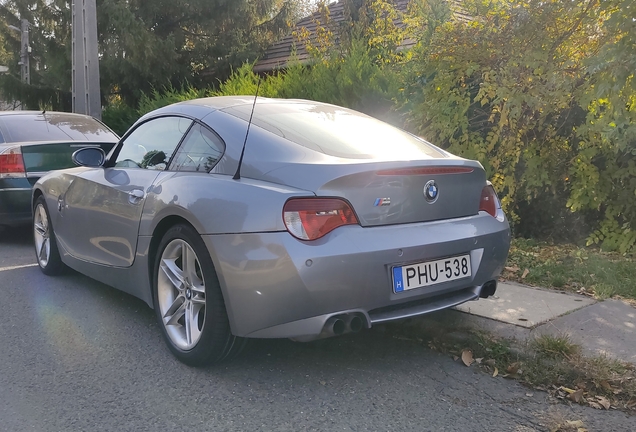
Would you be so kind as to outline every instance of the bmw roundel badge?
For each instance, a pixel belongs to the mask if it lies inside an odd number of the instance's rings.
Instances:
[[[437,184],[434,180],[429,180],[426,184],[424,188],[424,195],[427,202],[432,204],[433,203],[438,199],[439,195],[439,190]]]

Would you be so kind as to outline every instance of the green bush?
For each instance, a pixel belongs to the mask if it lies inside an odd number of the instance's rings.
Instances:
[[[139,117],[138,112],[121,101],[117,101],[112,103],[104,108],[102,114],[102,121],[120,136],[122,136]]]
[[[206,95],[206,91],[197,89],[191,86],[185,85],[180,90],[170,86],[165,87],[160,91],[154,88],[151,94],[142,94],[137,110],[140,117],[147,113],[156,109],[175,103],[203,97]]]
[[[462,4],[472,19],[467,21],[449,19],[419,33],[420,45],[415,49],[414,60],[405,71],[407,84],[401,96],[402,106],[407,108],[408,127],[455,153],[481,161],[502,197],[503,204],[518,231],[535,237],[584,231],[590,242],[602,242],[605,249],[632,250],[636,247],[636,131],[636,91],[632,69],[625,73],[624,59],[635,59],[634,44],[626,44],[619,54],[614,48],[619,41],[634,37],[633,24],[621,30],[612,22],[633,23],[634,11],[621,9],[619,0],[607,2],[572,2],[533,0],[523,2],[466,0]],[[622,67],[599,67],[610,60]],[[442,0],[428,0],[427,5],[438,5]],[[590,236],[590,225],[596,229]]]

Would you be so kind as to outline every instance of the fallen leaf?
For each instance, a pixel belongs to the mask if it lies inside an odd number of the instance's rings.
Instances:
[[[453,360],[456,361],[460,358],[457,356],[453,356]]]
[[[527,278],[526,277],[529,273],[530,272],[528,268],[526,268],[523,273],[521,277],[523,279]]]
[[[583,397],[583,392],[585,392],[581,389],[579,389],[568,395],[568,398],[573,401],[577,403],[579,403],[582,401]]]
[[[510,374],[516,374],[518,371],[521,365],[519,362],[515,362],[515,363],[510,364],[507,369],[507,372]]]
[[[600,384],[601,387],[607,391],[612,391],[612,388],[610,384],[606,381],[601,381]]]
[[[560,387],[559,390],[562,390],[569,394],[575,393],[575,390],[565,387]]]
[[[611,405],[608,399],[602,396],[596,396],[596,400],[601,406],[607,410],[609,410]]]
[[[529,397],[533,397],[533,393],[531,392],[529,392],[525,394],[527,395],[525,396]]]
[[[320,381],[320,384],[324,386],[326,385],[326,381]]]
[[[489,366],[494,367],[496,363],[497,362],[493,359],[489,359],[484,362],[484,363]]]
[[[483,358],[476,358],[475,361],[477,364],[481,364],[483,360]]]
[[[492,376],[494,377],[498,377],[497,376],[499,372],[497,367],[496,368],[495,366],[494,371]]]
[[[588,405],[593,408],[600,410],[604,409],[603,408],[601,405],[593,401],[588,401]]]
[[[521,269],[517,266],[509,267],[511,266],[507,266],[504,268],[508,271],[517,273],[515,272],[517,272]]]
[[[474,362],[472,351],[468,350],[464,350],[462,353],[461,357],[463,362],[467,367],[472,365],[471,364]]]

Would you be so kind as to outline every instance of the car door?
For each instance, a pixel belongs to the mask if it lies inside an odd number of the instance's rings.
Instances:
[[[152,119],[137,126],[135,130],[126,136],[111,157],[115,161],[109,161],[109,167],[89,168],[78,172],[66,192],[60,198],[58,205],[62,221],[58,226],[56,233],[62,245],[74,257],[93,263],[121,267],[132,266],[135,256],[140,220],[145,200],[152,191],[153,183],[161,171],[165,170],[178,146],[192,124],[192,120],[183,117],[167,116]]]

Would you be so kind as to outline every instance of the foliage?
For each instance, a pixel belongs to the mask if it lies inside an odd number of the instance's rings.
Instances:
[[[206,94],[204,91],[195,89],[194,87],[185,85],[181,90],[173,88],[172,86],[164,87],[162,93],[155,89],[154,88],[150,94],[142,94],[138,107],[138,113],[140,116],[159,108],[175,103],[202,97]]]
[[[175,103],[202,97],[206,96],[206,91],[202,90],[198,90],[193,87],[185,84],[183,87],[178,89],[171,86],[164,87],[160,90],[154,89],[148,94],[142,94],[136,109],[132,108],[121,100],[116,98],[103,110],[102,119],[108,126],[121,136],[130,128],[139,117],[153,110]]]
[[[106,100],[113,94],[132,106],[136,105],[142,93],[150,93],[153,88],[178,84],[187,81],[200,88],[213,85],[229,76],[232,66],[238,66],[247,60],[256,58],[261,51],[289,28],[289,23],[307,8],[307,0],[197,0],[193,1],[157,0],[96,0],[102,94]],[[20,17],[32,23],[30,34],[33,51],[31,55],[32,84],[37,87],[57,89],[68,92],[71,87],[71,3],[67,0],[8,0],[0,4],[0,19],[13,26],[20,27]],[[12,74],[19,75],[20,34],[0,25],[0,59],[5,51],[13,53],[12,58],[8,63]]]
[[[580,353],[581,347],[573,343],[568,335],[561,335],[555,336],[548,334],[541,334],[531,341],[531,346],[540,354],[548,358],[567,358]]]
[[[409,107],[407,126],[452,151],[481,161],[502,197],[502,202],[519,233],[558,237],[563,231],[555,228],[591,221],[598,229],[589,241],[602,241],[605,248],[626,251],[636,246],[636,155],[633,131],[636,115],[633,69],[599,66],[613,60],[623,65],[625,49],[634,57],[632,10],[624,11],[615,0],[613,7],[597,0],[566,2],[556,0],[490,1],[467,0],[462,3],[471,19],[467,21],[454,19],[436,20],[433,11],[439,16],[439,0],[422,1],[429,15],[419,19],[433,21],[435,28],[422,31],[415,27],[420,43],[406,72],[406,87],[400,98],[403,107]],[[532,222],[548,211],[553,218],[542,231],[528,231],[529,226],[547,225]]]
[[[117,100],[110,103],[102,112],[102,121],[121,137],[134,123],[139,117],[138,111],[122,102],[121,100]]]
[[[7,25],[0,27],[0,32],[3,44],[2,49],[13,54],[7,64],[12,75],[20,77],[20,67],[18,63],[20,59],[21,43],[20,32],[8,27],[10,25],[19,29],[21,26],[20,19],[26,19],[31,23],[29,31],[30,44],[32,48],[30,73],[33,92],[37,92],[39,88],[57,90],[70,93],[71,73],[71,19],[70,2],[66,0],[5,0],[0,7],[0,15]]]
[[[295,35],[298,44],[304,44],[313,57],[309,64],[294,63],[284,71],[259,77],[248,62],[234,69],[230,60],[205,79],[211,67],[175,69],[181,62],[172,56],[184,54],[172,48],[164,53],[159,39],[146,41],[144,33],[131,30],[111,47],[144,40],[145,52],[126,51],[125,63],[120,52],[117,69],[135,68],[122,73],[115,88],[134,87],[138,96],[121,100],[141,99],[138,113],[179,100],[205,95],[254,94],[258,86],[260,96],[311,99],[350,107],[401,125],[458,154],[481,161],[500,194],[504,206],[518,235],[578,242],[582,237],[609,250],[627,252],[636,250],[636,80],[636,42],[635,11],[628,0],[563,2],[556,0],[463,0],[461,14],[457,14],[457,3],[440,0],[412,0],[408,15],[402,16],[389,0],[345,0],[347,19],[336,26],[323,2],[322,13],[315,15],[316,37],[301,29]],[[146,73],[163,77],[154,87],[136,82]],[[194,86],[184,91],[174,89],[176,76]],[[413,50],[402,50],[399,44],[408,39],[419,41]],[[554,284],[567,284],[570,276],[553,277]],[[129,12],[114,13],[113,26]],[[120,7],[119,0],[103,0],[103,4]],[[148,56],[165,59],[156,67]],[[140,5],[133,14],[150,13]],[[134,21],[123,28],[134,28]]]
[[[0,75],[0,92],[7,103],[11,101],[23,109],[42,110],[71,111],[72,106],[71,93],[48,87],[44,87],[24,84],[19,79],[12,75]]]

